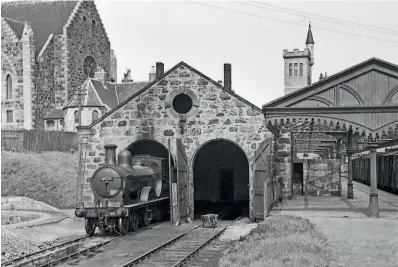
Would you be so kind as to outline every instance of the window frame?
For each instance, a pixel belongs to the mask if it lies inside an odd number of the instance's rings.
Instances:
[[[298,63],[294,63],[293,68],[293,72],[295,77],[299,76],[298,75]]]
[[[6,100],[12,100],[13,98],[13,85],[12,76],[9,74],[7,74],[6,77]]]
[[[299,63],[299,76],[301,76],[302,78],[303,74],[303,63]]]
[[[97,110],[93,110],[92,113],[92,122],[96,121],[97,119],[98,121],[99,116],[99,112]],[[94,114],[96,114],[96,118],[94,118]]]
[[[288,74],[290,77],[293,76],[293,63],[289,63],[289,67]]]
[[[13,112],[13,110],[7,110],[6,113],[6,123],[14,123]],[[9,114],[11,114],[11,121],[9,121]]]
[[[79,123],[79,118],[80,120],[79,115],[79,111],[77,110],[75,110],[74,115],[74,123],[77,124]]]

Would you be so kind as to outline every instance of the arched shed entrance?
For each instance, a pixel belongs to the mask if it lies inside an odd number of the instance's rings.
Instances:
[[[249,163],[245,153],[239,146],[229,141],[222,139],[216,139],[208,142],[201,147],[197,151],[193,160],[194,201],[194,205],[195,217],[199,216],[206,213],[215,213],[220,215],[224,219],[233,219],[242,214],[247,216],[249,212]]]

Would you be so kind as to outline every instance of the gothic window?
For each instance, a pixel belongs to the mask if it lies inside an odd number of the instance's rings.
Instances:
[[[98,118],[98,111],[94,110],[92,113],[92,122],[96,121]]]
[[[299,63],[299,76],[303,76],[303,63]]]
[[[83,65],[84,71],[86,77],[94,78],[94,76],[96,69],[96,64],[94,60],[91,56],[87,56],[84,61]]]
[[[296,63],[294,63],[294,76],[298,76],[298,64]]]
[[[7,110],[6,113],[6,117],[7,115],[6,119],[7,123],[13,123],[13,111],[11,110]]]
[[[76,110],[74,113],[74,119],[75,123],[79,123],[79,112]]]
[[[289,63],[289,76],[292,76],[292,63]]]
[[[12,79],[10,75],[7,75],[6,80],[6,99],[12,99]]]

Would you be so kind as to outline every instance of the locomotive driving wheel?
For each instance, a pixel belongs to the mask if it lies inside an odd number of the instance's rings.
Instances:
[[[143,216],[142,220],[143,224],[144,227],[148,227],[150,224],[152,219],[151,216],[151,212],[150,210],[146,210],[143,215]]]
[[[93,235],[95,232],[95,228],[96,228],[95,224],[95,220],[86,218],[85,221],[85,229],[88,236],[93,236]]]
[[[124,217],[120,217],[118,221],[118,225],[119,231],[122,235],[126,235],[128,233],[129,227],[129,222],[128,218]]]
[[[129,213],[130,229],[132,231],[136,231],[138,229],[139,225],[139,214],[137,212],[133,211]]]

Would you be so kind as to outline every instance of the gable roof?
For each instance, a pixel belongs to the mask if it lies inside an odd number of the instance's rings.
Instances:
[[[36,55],[38,55],[46,42],[50,34],[58,34],[63,33],[63,27],[66,23],[78,1],[13,1],[11,2],[3,2],[1,5],[1,16],[5,18],[11,27],[16,33],[18,38],[21,38],[23,29],[23,24],[21,29],[21,24],[17,22],[25,23],[25,21],[30,22],[32,29],[34,33],[36,50]]]
[[[207,80],[220,89],[226,93],[236,98],[255,109],[261,113],[263,113],[262,109],[261,109],[252,103],[233,92],[226,89],[221,85],[219,83],[208,77],[194,68],[182,61],[176,65],[172,68],[156,79],[148,84],[137,92],[126,99],[117,106],[97,120],[91,124],[87,126],[77,126],[81,129],[88,129],[92,127],[110,115],[133,99],[146,91],[150,88],[168,75],[175,70],[181,66],[183,66],[189,69],[194,72],[198,75]]]
[[[313,91],[323,86],[330,85],[331,87],[333,83],[339,82],[339,80],[352,73],[363,73],[369,71],[369,69],[379,69],[381,67],[392,72],[398,79],[398,65],[376,58],[372,58],[344,70],[328,77],[318,81],[308,86],[276,99],[262,106],[263,110],[268,107],[285,107],[286,102],[291,102],[292,99],[299,101],[300,96],[304,94],[308,95]]]
[[[20,38],[21,38],[24,28],[25,23],[23,22],[18,21],[11,19],[7,17],[1,17],[5,19],[8,24],[14,32],[17,37]]]

